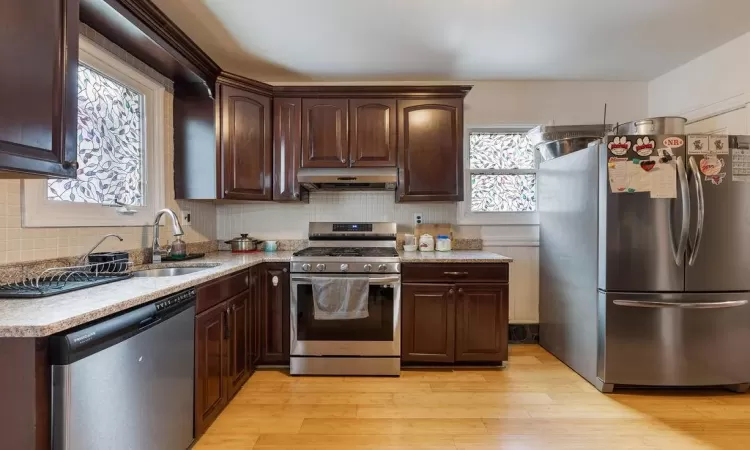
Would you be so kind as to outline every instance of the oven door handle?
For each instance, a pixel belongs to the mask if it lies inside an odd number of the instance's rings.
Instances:
[[[401,281],[401,276],[387,276],[385,277],[368,277],[369,284],[384,284],[397,283]],[[292,282],[296,282],[311,283],[315,277],[309,276],[292,276],[291,279]]]

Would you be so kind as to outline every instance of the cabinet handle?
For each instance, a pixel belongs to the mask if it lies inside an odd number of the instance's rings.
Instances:
[[[249,276],[246,276],[244,279],[244,280],[246,287],[249,283]]]
[[[466,276],[470,274],[467,272],[444,272],[444,275],[449,276]]]
[[[272,284],[274,287],[278,286],[279,282],[279,280],[277,276],[273,276],[272,279]]]
[[[228,305],[225,311],[226,317],[225,335],[224,338],[226,339],[230,339],[231,334],[230,329],[230,309]]]

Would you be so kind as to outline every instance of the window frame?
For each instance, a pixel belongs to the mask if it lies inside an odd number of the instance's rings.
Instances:
[[[507,175],[538,174],[540,159],[539,153],[535,151],[534,155],[536,168],[532,169],[470,169],[470,134],[475,133],[496,133],[503,134],[526,133],[538,125],[518,124],[520,125],[494,126],[485,126],[467,127],[464,131],[464,185],[465,201],[457,203],[457,221],[459,225],[539,225],[538,211],[528,212],[475,212],[471,210],[471,173],[482,173],[496,175],[509,174]],[[536,199],[538,207],[538,194]]]
[[[142,94],[143,98],[144,130],[144,148],[145,154],[143,166],[144,207],[128,206],[129,212],[121,207],[89,203],[80,203],[50,200],[47,197],[47,179],[23,180],[23,227],[86,227],[109,226],[146,226],[151,225],[156,212],[165,206],[164,168],[165,148],[167,144],[165,137],[165,111],[166,89],[159,83],[97,45],[84,36],[79,36],[79,61],[106,76]]]

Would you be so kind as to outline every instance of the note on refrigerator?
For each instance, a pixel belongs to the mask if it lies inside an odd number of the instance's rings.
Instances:
[[[677,172],[675,162],[671,161],[666,163],[657,162],[650,174],[651,189],[650,194],[651,198],[677,198]]]
[[[741,182],[750,182],[750,150],[744,149],[732,149],[732,181]]]
[[[640,165],[638,160],[628,162],[627,167],[629,182],[626,192],[632,193],[637,192],[649,192],[651,189],[651,172],[643,169]]]
[[[611,192],[616,193],[626,192],[629,182],[628,171],[628,167],[631,163],[625,158],[611,158],[608,162],[608,175],[611,191]]]

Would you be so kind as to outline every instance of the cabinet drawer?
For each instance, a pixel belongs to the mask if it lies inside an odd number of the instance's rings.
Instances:
[[[477,263],[419,263],[413,264],[410,263],[402,265],[402,282],[460,282],[507,283],[509,280],[509,271],[507,263],[493,263],[489,264]]]
[[[249,283],[249,270],[245,270],[232,274],[201,286],[196,289],[197,300],[196,301],[196,314],[204,311],[228,299],[237,295],[243,291],[248,289]]]

